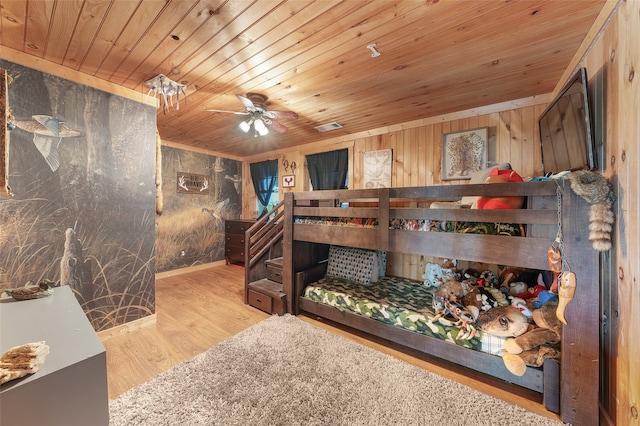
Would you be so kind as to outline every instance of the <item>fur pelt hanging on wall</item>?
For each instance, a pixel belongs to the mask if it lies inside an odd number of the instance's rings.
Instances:
[[[572,190],[590,204],[591,204],[589,216],[590,221],[589,230],[589,239],[592,243],[593,248],[598,251],[607,251],[612,247],[611,238],[615,216],[612,210],[612,206],[616,199],[615,195],[608,181],[600,174],[596,172],[584,170],[580,170],[569,173],[567,177],[570,181]]]

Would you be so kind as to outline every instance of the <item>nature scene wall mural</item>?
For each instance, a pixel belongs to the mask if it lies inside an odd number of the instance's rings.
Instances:
[[[155,313],[155,109],[156,108],[0,59],[0,68],[6,69],[11,81],[8,87],[8,101],[11,111],[9,165],[9,184],[14,194],[13,198],[0,200],[0,288],[14,288],[46,279],[70,286],[95,329],[100,331]]]
[[[224,259],[225,243],[224,227],[225,219],[238,219],[241,213],[241,183],[242,163],[238,161],[162,145],[162,162],[163,212],[157,219],[156,242],[156,269],[161,272],[209,263]],[[191,175],[204,185],[198,187],[189,184]]]

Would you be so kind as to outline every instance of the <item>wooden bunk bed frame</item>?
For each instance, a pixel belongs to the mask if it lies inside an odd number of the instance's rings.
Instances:
[[[588,239],[589,205],[571,191],[569,181],[545,181],[540,182],[395,188],[300,192],[285,193],[283,252],[283,285],[287,298],[288,312],[295,314],[307,312],[484,373],[540,393],[547,410],[559,413],[563,422],[579,425],[598,424],[599,354],[599,257]],[[570,269],[577,275],[577,288],[575,296],[566,309],[567,326],[563,328],[561,364],[548,360],[541,369],[528,367],[524,376],[518,378],[507,371],[500,357],[467,349],[441,340],[379,322],[360,315],[342,312],[335,308],[301,298],[304,286],[324,276],[328,246],[332,244],[380,250],[396,253],[408,253],[543,270],[549,270],[547,252],[557,236],[558,223],[562,223],[563,250]],[[388,227],[389,218],[425,219],[526,224],[526,237],[395,230]],[[505,196],[526,196],[526,208],[518,210],[433,209],[427,208],[432,201],[454,201],[466,196]],[[360,228],[343,226],[295,224],[294,217],[319,217],[376,218],[379,226],[375,228]]]

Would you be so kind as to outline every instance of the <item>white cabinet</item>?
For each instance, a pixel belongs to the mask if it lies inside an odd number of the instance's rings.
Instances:
[[[44,298],[17,302],[12,299],[0,300],[0,354],[13,347],[32,342],[44,341],[51,349],[42,368],[35,374],[6,383],[0,387],[0,422],[1,426],[60,425],[109,425],[107,376],[106,371],[106,351],[69,287],[56,287],[52,295]]]

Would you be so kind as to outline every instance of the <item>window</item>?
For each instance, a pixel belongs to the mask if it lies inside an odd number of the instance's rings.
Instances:
[[[278,164],[277,160],[269,160],[250,164],[250,171],[251,177],[258,203],[259,218],[265,215],[278,201]],[[275,192],[275,204],[272,204],[274,200],[274,190]]]
[[[331,151],[322,153],[307,155],[306,159],[313,190],[342,189],[347,189],[348,163],[348,149],[340,149],[342,150]]]
[[[279,188],[277,184],[273,187],[273,188],[272,192],[266,206],[268,213],[272,210],[274,206],[278,204],[279,200]],[[264,206],[261,203],[257,198],[256,203],[256,208],[258,212],[261,212]]]

